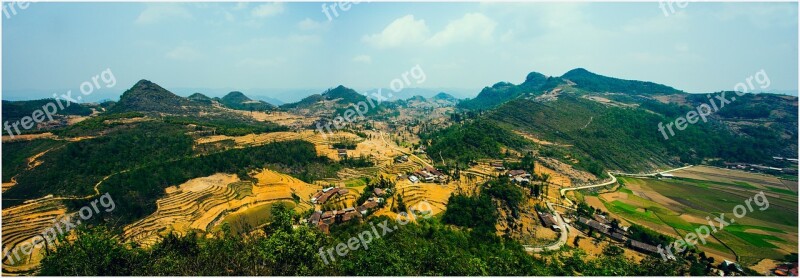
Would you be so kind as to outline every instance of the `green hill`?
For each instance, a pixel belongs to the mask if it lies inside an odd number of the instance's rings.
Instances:
[[[220,99],[219,98],[219,102],[230,109],[252,111],[262,111],[271,110],[276,107],[264,101],[253,100],[248,97],[241,92],[235,91],[229,93],[225,96]]]
[[[587,91],[596,92],[612,92],[630,94],[652,95],[657,94],[673,94],[684,93],[671,87],[651,82],[647,82],[631,80],[626,80],[599,75],[582,68],[577,68],[569,71],[560,77],[562,78],[574,82],[576,87]]]
[[[134,112],[156,112],[173,114],[177,114],[191,111],[195,111],[206,105],[178,96],[156,84],[147,80],[141,80],[128,90],[124,92],[120,99],[110,110],[111,113]]]

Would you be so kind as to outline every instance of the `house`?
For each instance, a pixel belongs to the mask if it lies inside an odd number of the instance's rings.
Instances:
[[[544,227],[549,227],[558,225],[557,224],[557,222],[555,218],[549,213],[536,211],[539,216],[539,217],[542,222]]]
[[[594,229],[604,234],[609,235],[610,235],[610,227],[594,220],[582,217],[579,217],[577,222],[583,225]]]
[[[408,161],[408,157],[407,155],[404,155],[400,156],[396,158],[395,157],[395,162],[398,163],[403,163]]]
[[[722,260],[724,261],[720,264],[719,268],[724,270],[737,271],[737,272],[742,273],[744,272],[740,265],[737,263],[726,260]]]
[[[490,163],[491,168],[492,167],[496,170],[505,170],[505,168],[502,162],[494,162]]]
[[[411,175],[407,178],[413,183],[415,183],[419,182],[419,178],[413,175]]]
[[[509,178],[520,177],[526,178],[530,178],[532,176],[529,174],[524,170],[511,170],[507,172]]]
[[[311,216],[309,222],[313,225],[318,225],[320,221],[322,216],[322,212],[320,211],[315,211]]]
[[[323,189],[323,191],[318,193],[314,195],[311,200],[313,203],[322,204],[326,202],[327,202],[327,200],[335,195],[345,195],[348,193],[348,189],[331,187],[329,188]]]
[[[345,149],[337,149],[338,156],[343,159],[349,158],[348,157],[347,150]]]
[[[610,237],[615,240],[620,241],[625,241],[625,237],[623,233],[622,233],[617,230],[615,230],[615,231],[611,233]]]
[[[645,243],[634,240],[631,240],[630,245],[631,248],[638,251],[646,253],[658,253],[658,248],[655,246]]]
[[[515,177],[511,180],[515,183],[519,184],[530,183],[530,179],[518,176],[519,177]]]
[[[424,170],[419,170],[421,171],[415,171],[414,174],[416,176],[420,179],[425,181],[428,182],[433,182],[436,178],[434,175]]]
[[[659,173],[655,175],[657,176],[656,177],[660,179],[670,179],[674,178],[674,176],[673,174],[665,173]]]
[[[376,208],[379,204],[378,202],[372,201],[367,201],[356,209],[359,212],[363,215],[366,215],[369,210],[372,209]]]
[[[376,196],[383,196],[385,193],[384,189],[376,188],[373,190],[373,194]]]

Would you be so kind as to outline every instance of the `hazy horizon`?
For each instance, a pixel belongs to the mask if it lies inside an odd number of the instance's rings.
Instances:
[[[36,91],[76,90],[80,84],[105,69],[112,69],[119,82],[114,88],[98,90],[116,96],[141,79],[148,79],[166,88],[229,88],[246,92],[250,88],[283,88],[270,90],[299,90],[343,85],[357,89],[386,87],[410,68],[419,65],[428,76],[424,83],[406,85],[424,88],[463,88],[467,97],[476,95],[483,87],[502,81],[520,83],[531,70],[556,77],[573,68],[585,68],[598,74],[625,79],[651,81],[689,92],[708,92],[732,89],[734,85],[763,68],[772,80],[770,90],[797,91],[797,3],[693,3],[668,15],[655,3],[357,3],[332,15],[329,2],[325,14],[320,3],[34,3],[10,17],[3,17],[3,99],[24,97]],[[287,101],[298,98],[292,95],[277,98]]]

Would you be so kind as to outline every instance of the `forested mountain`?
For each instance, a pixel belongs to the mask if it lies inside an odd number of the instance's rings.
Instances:
[[[176,95],[156,84],[147,80],[140,80],[131,88],[123,93],[120,99],[111,109],[111,113],[132,112],[130,111],[143,112],[157,112],[174,114],[200,110],[207,105],[191,101],[185,98]]]
[[[684,130],[676,130],[677,134],[666,139],[659,129],[659,124],[667,124],[717,97],[722,92],[707,95],[687,94],[667,86],[648,82],[624,80],[598,75],[582,69],[575,69],[560,77],[546,77],[535,72],[528,75],[525,82],[519,85],[501,82],[484,89],[477,98],[460,103],[459,107],[488,110],[474,120],[428,136],[433,150],[442,150],[443,156],[458,160],[496,157],[500,148],[505,147],[523,151],[535,149],[568,162],[582,156],[594,170],[598,164],[605,168],[629,171],[640,171],[685,164],[734,162],[767,163],[775,156],[795,157],[797,150],[797,97],[766,94],[743,94],[740,98],[708,116],[708,121],[691,124]],[[533,147],[507,142],[516,131],[554,144]]]

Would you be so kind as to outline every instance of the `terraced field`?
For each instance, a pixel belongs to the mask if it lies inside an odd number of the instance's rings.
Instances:
[[[42,234],[46,229],[54,227],[54,222],[67,213],[66,207],[57,201],[44,199],[39,201],[10,208],[3,210],[2,220],[3,244],[3,256],[7,252],[15,248],[19,248],[20,244],[24,242],[30,243],[35,238]],[[21,252],[16,252],[19,256],[18,260],[16,255],[12,256],[14,263],[11,258],[3,257],[2,271],[3,275],[25,274],[33,270],[37,267],[43,255],[43,245],[35,246],[29,256]]]
[[[308,184],[290,176],[265,169],[254,176],[259,182],[240,181],[235,175],[225,174],[217,174],[210,176],[191,180],[183,184],[166,189],[167,196],[157,201],[157,211],[150,215],[124,228],[123,238],[128,241],[133,241],[148,247],[157,242],[162,235],[169,233],[185,234],[191,230],[210,231],[216,226],[220,224],[227,215],[233,213],[243,213],[252,208],[280,201],[294,202],[293,194],[300,199],[294,210],[301,211],[308,210],[311,206],[309,199],[321,186]]]

